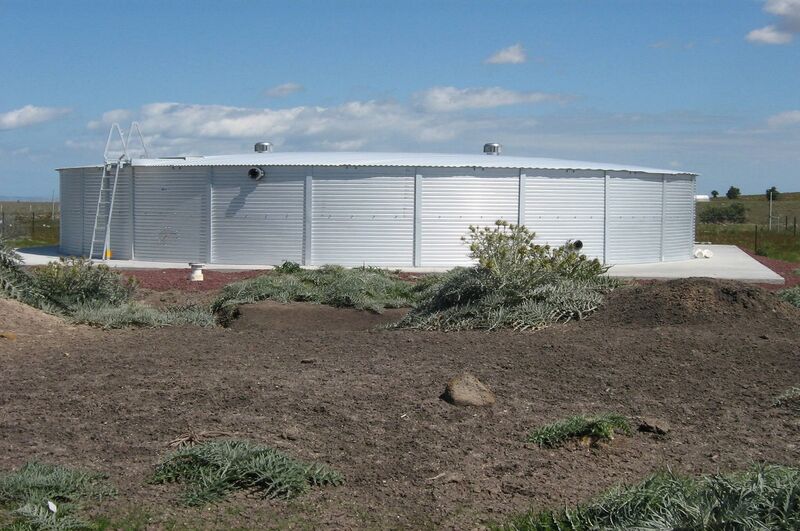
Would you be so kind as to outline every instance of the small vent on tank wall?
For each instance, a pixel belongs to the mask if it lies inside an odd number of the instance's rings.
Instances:
[[[500,155],[502,150],[502,145],[498,143],[486,143],[483,148],[483,152],[488,155]]]
[[[255,152],[262,153],[272,152],[273,150],[273,145],[269,142],[259,142],[255,144],[254,148]]]

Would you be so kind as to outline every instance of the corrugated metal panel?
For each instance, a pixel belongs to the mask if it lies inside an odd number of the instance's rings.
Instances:
[[[312,243],[311,260],[314,265],[333,263],[345,265],[410,266],[413,261],[413,223],[414,173],[413,168],[382,169],[376,168],[314,168],[312,188]]]
[[[83,243],[82,256],[88,256],[90,252],[93,235],[93,231],[101,180],[102,168],[96,169],[88,169],[84,170],[83,179]],[[99,249],[96,253],[96,257],[100,255],[102,251],[102,242]],[[102,228],[98,231],[102,236]]]
[[[208,168],[136,168],[134,176],[134,204],[135,208],[134,223],[135,259],[171,262],[205,262],[208,258],[209,224],[209,199],[210,181]]]
[[[584,245],[583,252],[589,257],[603,259],[604,241],[604,201],[605,174],[601,171],[575,170],[546,170],[526,169],[525,174],[525,225],[536,233],[537,241],[555,246],[563,245],[567,240],[581,240]]]
[[[79,169],[74,170],[61,170],[59,179],[60,203],[60,252],[64,254],[78,256],[82,255],[83,235],[83,170]]]
[[[479,168],[507,168],[576,169],[639,172],[663,174],[691,174],[684,171],[655,169],[631,165],[600,162],[580,161],[534,157],[502,156],[491,156],[480,153],[459,154],[425,153],[347,152],[272,152],[211,156],[196,156],[150,159],[133,159],[133,166],[159,166],[163,167],[180,166],[273,166],[394,167],[403,166],[414,167]]]
[[[131,259],[131,251],[133,232],[131,222],[131,167],[127,166],[120,171],[113,208],[110,240],[111,244],[112,258],[119,259]],[[95,219],[97,212],[97,199],[99,194],[101,169],[86,169],[83,173],[83,237],[82,254],[88,257],[90,249]],[[101,241],[95,244],[95,256],[99,257],[102,253],[106,217],[103,212],[97,231],[97,236]],[[113,172],[111,177],[108,181],[108,186],[113,186]]]
[[[666,181],[665,187],[664,222],[664,260],[684,260],[692,258],[694,234],[695,181],[693,177],[670,177]]]
[[[287,261],[301,262],[303,246],[303,219],[305,170],[298,168],[264,168],[266,175],[258,182],[248,177],[247,168],[215,168],[213,173],[212,204],[212,262],[224,264],[256,264],[275,265]]]
[[[607,260],[609,264],[657,262],[661,260],[662,176],[657,176],[642,174],[621,174],[611,173],[608,186],[608,223]]]
[[[518,215],[519,175],[518,170],[484,170],[480,169],[458,170],[449,170],[421,168],[422,178],[421,241],[421,266],[441,266],[466,265],[471,263],[467,246],[461,239],[468,231],[470,225],[489,226],[499,219],[516,222]]]

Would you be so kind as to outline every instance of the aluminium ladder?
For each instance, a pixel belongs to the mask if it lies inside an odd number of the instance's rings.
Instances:
[[[111,258],[111,224],[120,171],[131,160],[128,151],[133,131],[137,131],[145,158],[148,154],[138,122],[133,122],[128,133],[126,140],[118,123],[112,124],[108,137],[104,154],[104,162],[101,173],[98,197],[89,253],[89,260],[99,258],[104,261]],[[109,149],[115,130],[118,134],[122,147],[122,154],[116,159],[109,159]],[[95,254],[99,249],[102,241],[102,252],[98,258]]]

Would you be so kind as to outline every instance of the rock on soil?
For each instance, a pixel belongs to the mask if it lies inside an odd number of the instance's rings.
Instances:
[[[737,282],[703,278],[690,278],[625,286],[611,293],[603,310],[597,314],[596,318],[608,324],[619,325],[631,324],[649,326],[717,323],[721,321],[776,319],[796,323],[800,321],[800,311],[762,288]]]
[[[464,373],[453,378],[449,381],[441,398],[446,401],[452,404],[462,406],[490,406],[494,404],[496,400],[495,396],[490,389],[473,375],[468,373]]]
[[[671,429],[669,424],[662,420],[651,417],[641,417],[639,420],[638,430],[642,432],[653,433],[657,435],[666,435]]]

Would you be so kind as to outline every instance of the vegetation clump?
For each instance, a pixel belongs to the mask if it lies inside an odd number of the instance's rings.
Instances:
[[[788,389],[775,398],[773,402],[773,406],[776,407],[788,409],[800,412],[800,387],[795,386]]]
[[[541,447],[552,448],[561,446],[568,441],[574,439],[585,439],[593,444],[600,441],[611,441],[616,433],[622,433],[628,435],[632,433],[631,427],[627,418],[619,414],[609,413],[591,417],[579,415],[538,428],[532,431],[528,438],[528,442],[534,443]]]
[[[7,243],[0,238],[0,295],[17,300],[41,310],[68,318],[76,322],[111,328],[117,328],[134,326],[149,327],[189,324],[212,327],[216,321],[208,308],[193,306],[158,309],[133,301],[137,283],[103,264],[97,265],[83,258],[64,258],[41,267],[33,268],[30,272],[23,270],[21,257]]]
[[[699,213],[699,220],[701,223],[722,224],[738,224],[746,222],[746,207],[741,203],[732,203],[728,205],[710,206]]]
[[[188,485],[182,500],[188,505],[200,505],[221,500],[234,490],[244,490],[260,494],[266,498],[293,498],[306,492],[313,486],[340,485],[345,481],[340,474],[325,465],[304,463],[272,448],[244,441],[228,440],[206,442],[182,448],[171,454],[157,469],[153,478],[154,483],[165,483],[180,482]]]
[[[468,242],[472,257],[478,264],[467,268],[457,268],[448,273],[429,278],[419,283],[416,288],[419,303],[396,326],[400,328],[451,330],[511,328],[520,330],[539,329],[554,323],[584,318],[593,312],[602,304],[604,294],[619,285],[619,281],[604,275],[608,268],[595,259],[589,259],[580,252],[580,246],[570,242],[561,247],[534,244],[535,234],[523,226],[497,220],[494,227],[477,228],[473,226],[463,239]]]
[[[782,290],[778,292],[778,297],[790,304],[796,307],[800,308],[800,285]]]
[[[115,496],[115,490],[105,483],[103,476],[94,473],[30,461],[17,471],[0,477],[0,505],[14,507],[14,520],[10,528],[31,530],[46,529],[51,530],[88,529],[90,525],[74,514],[81,508],[80,503],[86,499],[97,499]]]
[[[415,300],[412,286],[386,270],[370,267],[360,267],[349,269],[339,266],[328,265],[315,270],[304,270],[295,264],[287,262],[272,272],[225,286],[211,307],[221,324],[227,324],[235,316],[239,305],[268,299],[280,302],[308,302],[380,312],[386,308],[395,308],[411,306]]]
[[[596,500],[581,506],[554,511],[532,512],[515,518],[495,529],[505,531],[557,531],[600,529],[734,529],[745,531],[769,529],[800,529],[800,469],[794,467],[761,465],[744,472],[691,478],[668,472],[658,473],[634,486],[616,488]]]

